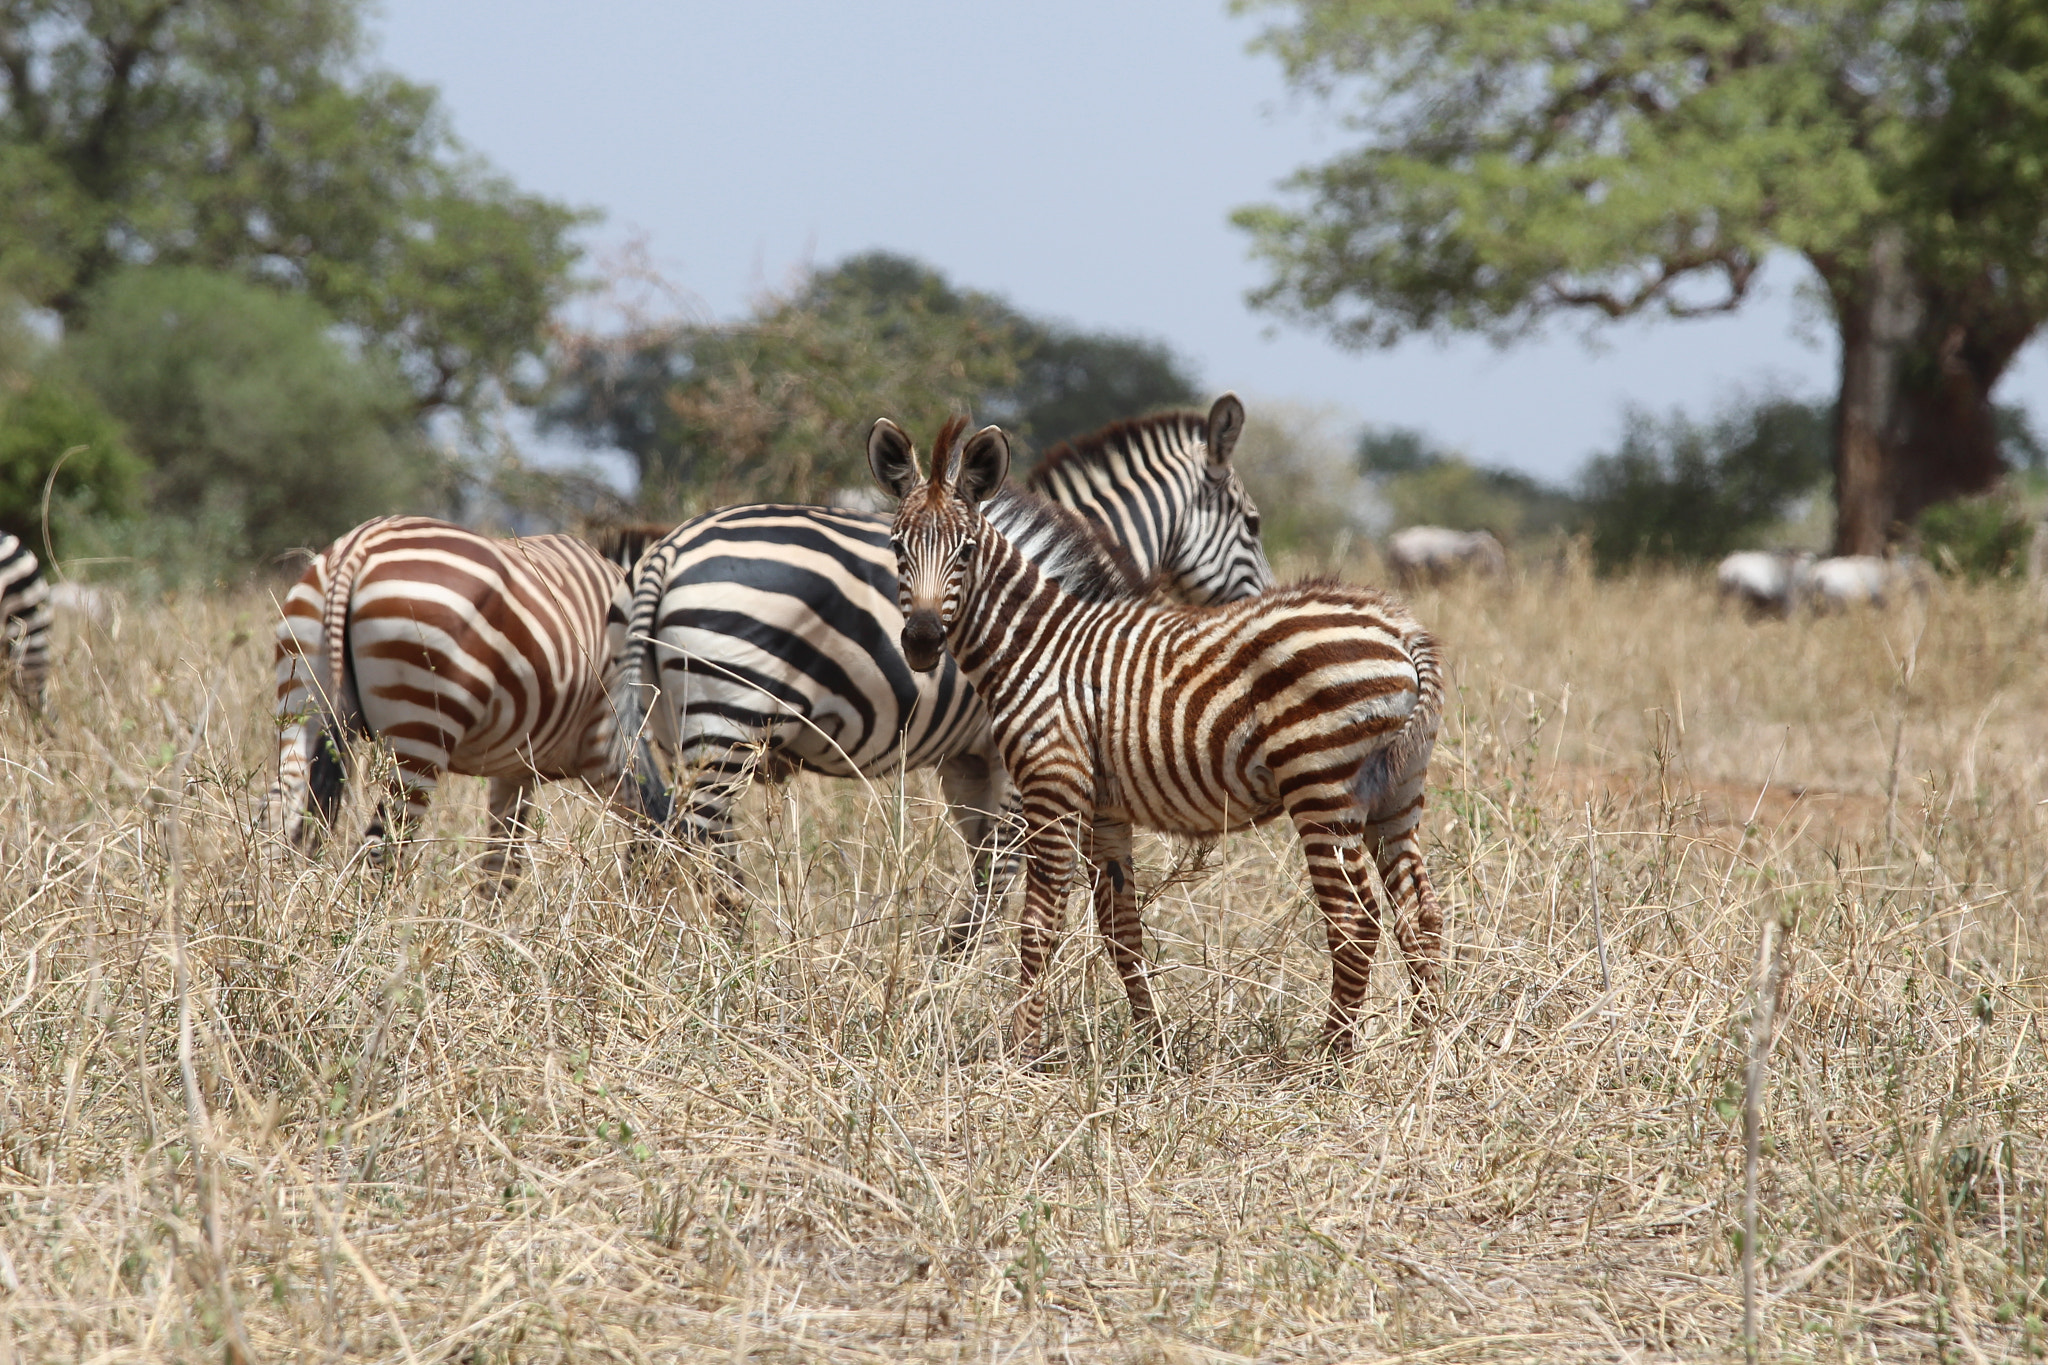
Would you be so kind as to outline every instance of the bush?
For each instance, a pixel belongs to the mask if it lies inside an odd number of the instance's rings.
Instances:
[[[133,514],[145,466],[129,447],[122,425],[87,391],[48,374],[23,378],[18,392],[0,391],[0,531],[11,532],[42,554],[43,499],[46,486],[52,487],[53,509],[62,508],[66,516],[51,515],[51,539],[62,553],[71,549],[68,531],[77,515],[118,518]],[[66,460],[65,451],[83,447]],[[53,486],[49,481],[53,468],[58,472]]]
[[[1706,562],[1750,543],[1829,477],[1832,450],[1828,407],[1774,398],[1729,406],[1714,420],[1702,425],[1678,413],[1660,421],[1638,411],[1629,412],[1620,450],[1591,459],[1580,476],[1581,497],[1595,565],[1609,571],[1640,559],[1679,563]]]
[[[2024,573],[2034,528],[2016,498],[1994,493],[1987,496],[1952,500],[1931,507],[1922,512],[1917,524],[1923,554],[1940,572],[1977,581]]]
[[[1407,428],[1367,428],[1358,441],[1355,457],[1359,471],[1372,481],[1394,528],[1413,525],[1434,525],[1460,530],[1486,530],[1505,540],[1573,527],[1579,513],[1571,494],[1518,471],[1476,465],[1440,447],[1424,434]]]
[[[266,560],[293,546],[319,546],[362,519],[409,508],[438,464],[412,423],[410,394],[399,378],[367,361],[336,337],[329,319],[306,298],[283,296],[227,276],[189,268],[144,268],[121,272],[95,295],[84,330],[67,339],[63,352],[83,382],[128,426],[133,445],[150,467],[149,496],[154,513],[241,527],[226,543],[233,557],[244,562]]]

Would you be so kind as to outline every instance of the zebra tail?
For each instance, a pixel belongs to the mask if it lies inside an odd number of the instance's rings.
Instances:
[[[654,653],[654,634],[667,568],[667,556],[652,552],[627,572],[632,592],[613,701],[621,744],[628,745],[633,778],[642,812],[658,824],[667,824],[672,812],[672,799],[648,734],[650,699],[659,682],[659,668]]]

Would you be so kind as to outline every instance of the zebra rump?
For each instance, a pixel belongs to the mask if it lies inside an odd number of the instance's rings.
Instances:
[[[52,617],[49,587],[37,558],[19,538],[0,531],[0,634],[4,634],[6,664],[13,690],[26,703],[39,711],[44,703],[49,661],[49,635]]]
[[[353,735],[376,736],[394,752],[395,773],[367,837],[380,843],[388,829],[401,843],[417,827],[444,771],[489,777],[493,829],[498,842],[485,861],[502,884],[509,881],[529,793],[539,780],[580,779],[618,806],[642,811],[649,777],[660,787],[649,755],[643,769],[617,727],[610,690],[623,642],[622,624],[609,618],[621,573],[571,536],[545,536],[496,540],[426,517],[388,517],[365,523],[317,556],[287,597],[277,632],[277,708],[281,724],[278,779],[265,801],[264,822],[304,847],[333,819],[350,772],[344,750]],[[308,808],[321,825],[308,827]]]

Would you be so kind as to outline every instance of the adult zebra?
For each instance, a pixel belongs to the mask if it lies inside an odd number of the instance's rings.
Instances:
[[[772,777],[800,767],[843,777],[936,766],[954,819],[974,850],[976,895],[946,931],[948,949],[973,937],[1007,884],[997,865],[1004,816],[1014,810],[1014,794],[991,741],[986,715],[966,681],[949,664],[932,676],[915,673],[902,659],[893,552],[886,515],[827,508],[756,505],[724,509],[687,522],[645,552],[631,577],[629,666],[621,672],[623,723],[641,722],[687,774],[674,818],[684,838],[718,848],[728,885],[739,885],[729,849],[732,803],[757,764]],[[1127,556],[1125,589],[1151,587],[1195,603],[1231,601],[1262,591],[1274,581],[1258,537],[1259,516],[1229,460],[1245,421],[1241,401],[1227,393],[1206,414],[1175,413],[1122,422],[1050,451],[1026,489],[1071,509],[1099,535],[1026,539],[1027,553],[1059,551],[1046,567],[1057,579],[1096,594],[1111,589],[1103,557]],[[1007,494],[991,505],[991,517],[1025,535],[1019,512],[1034,500]]]
[[[4,638],[6,667],[13,690],[29,706],[39,711],[44,701],[49,662],[49,633],[52,615],[49,589],[36,556],[15,536],[0,531],[0,638]]]
[[[488,777],[493,844],[482,863],[486,885],[501,890],[518,876],[517,838],[531,791],[537,780],[581,779],[616,806],[659,819],[667,814],[659,777],[643,745],[644,766],[631,773],[628,733],[619,729],[611,695],[624,642],[624,618],[613,614],[623,574],[576,538],[560,534],[495,540],[429,517],[393,516],[366,522],[317,555],[287,596],[275,635],[280,776],[263,804],[262,822],[304,849],[316,844],[321,830],[305,819],[310,812],[331,826],[348,776],[343,746],[349,733],[380,738],[394,751],[395,770],[365,840],[406,839],[419,826],[443,771]]]
[[[1395,906],[1394,927],[1416,980],[1418,1015],[1441,993],[1440,916],[1417,839],[1426,770],[1442,710],[1442,672],[1434,641],[1401,606],[1379,593],[1323,580],[1276,589],[1255,599],[1206,609],[1082,599],[1064,590],[978,509],[1003,483],[1010,459],[1006,437],[993,426],[964,441],[964,419],[952,418],[939,435],[929,480],[921,476],[910,439],[884,418],[870,432],[869,463],[879,482],[902,500],[890,536],[898,557],[904,659],[921,671],[954,659],[987,705],[997,749],[1021,791],[1027,876],[1013,1045],[1024,1058],[1036,1058],[1045,1003],[1040,982],[1084,848],[1094,868],[1095,916],[1141,1032],[1156,1033],[1129,854],[1134,827],[1207,838],[1287,814],[1301,839],[1334,963],[1325,1038],[1334,1051],[1348,1048],[1379,932],[1378,911],[1363,855],[1370,848],[1390,897],[1413,903],[1412,921]]]

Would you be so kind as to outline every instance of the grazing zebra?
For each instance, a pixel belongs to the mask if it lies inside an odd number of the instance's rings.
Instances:
[[[928,678],[906,667],[897,642],[902,626],[886,515],[850,509],[756,505],[723,509],[685,524],[643,554],[631,579],[631,651],[620,709],[631,726],[642,722],[689,777],[674,816],[683,837],[718,849],[724,886],[738,887],[730,849],[732,805],[753,770],[775,777],[799,767],[847,778],[936,765],[954,819],[975,852],[975,896],[946,931],[949,950],[973,938],[1009,881],[998,859],[1004,816],[1014,812],[1014,795],[972,690],[949,664]],[[1153,586],[1194,602],[1230,601],[1264,590],[1274,580],[1258,539],[1259,517],[1229,461],[1245,419],[1240,400],[1226,393],[1203,415],[1177,413],[1124,422],[1050,451],[1030,486],[1106,534],[1030,536],[1032,498],[1007,493],[988,509],[1057,580],[1085,593]]]
[[[1434,526],[1411,526],[1394,532],[1387,541],[1386,560],[1398,583],[1405,588],[1440,583],[1468,570],[1479,575],[1498,578],[1507,572],[1506,550],[1495,536],[1486,530],[1462,531]]]
[[[1009,442],[995,426],[962,441],[966,423],[956,417],[941,431],[928,481],[904,432],[884,418],[870,432],[869,461],[878,481],[902,500],[890,535],[897,559],[904,657],[914,669],[933,670],[949,652],[987,706],[999,753],[1021,796],[1027,878],[1012,1047],[1026,1059],[1037,1057],[1045,1001],[1040,982],[1081,856],[1093,863],[1095,915],[1140,1031],[1156,1039],[1158,1026],[1146,978],[1131,856],[1133,827],[1206,838],[1287,813],[1299,834],[1325,922],[1334,975],[1324,1041],[1337,1052],[1349,1047],[1380,926],[1363,850],[1371,848],[1390,897],[1413,904],[1413,923],[1395,906],[1394,928],[1415,979],[1418,1016],[1441,991],[1441,917],[1418,843],[1425,774],[1443,704],[1436,644],[1403,609],[1378,592],[1323,581],[1294,585],[1226,606],[1191,609],[1130,600],[1089,602],[1064,591],[978,509],[1007,476]]]
[[[624,638],[624,619],[608,619],[622,574],[580,541],[562,534],[494,540],[432,518],[394,515],[365,522],[316,557],[286,599],[275,637],[280,776],[264,802],[263,822],[303,849],[316,845],[321,831],[305,819],[310,810],[331,826],[348,775],[341,747],[349,733],[379,737],[394,751],[395,771],[365,840],[406,839],[419,826],[443,771],[488,777],[493,845],[482,863],[487,886],[499,890],[517,880],[517,844],[532,787],[540,779],[582,779],[617,806],[659,818],[666,815],[651,758],[632,774],[610,694]]]
[[[50,591],[36,556],[15,536],[0,531],[0,632],[4,632],[5,664],[13,690],[26,704],[39,711],[43,705],[49,664]]]

